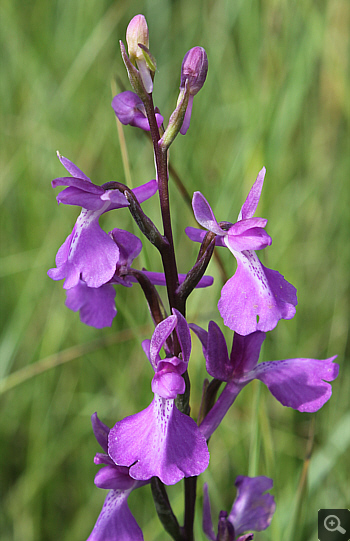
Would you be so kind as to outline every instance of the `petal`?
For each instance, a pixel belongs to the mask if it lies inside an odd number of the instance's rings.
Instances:
[[[206,536],[212,541],[216,541],[216,536],[213,527],[211,515],[211,510],[210,501],[207,482],[203,487],[203,520],[202,524],[203,530]]]
[[[238,217],[238,221],[244,219],[251,218],[254,214],[258,205],[260,197],[266,171],[264,166],[259,173],[257,178],[248,195],[245,202],[242,207]]]
[[[142,249],[142,242],[138,237],[131,233],[127,231],[120,229],[114,228],[110,233],[110,235],[119,248],[119,255],[118,266],[124,266],[128,268],[131,266],[132,262],[140,253]]]
[[[183,394],[185,391],[185,381],[178,372],[165,370],[163,371],[161,370],[156,372],[152,380],[152,392],[166,399],[175,399],[178,394]]]
[[[158,189],[158,185],[156,180],[151,180],[151,181],[132,190],[135,195],[136,196],[139,203],[141,203],[146,200],[153,196],[156,193]]]
[[[117,312],[115,305],[115,297],[116,293],[114,287],[110,284],[105,284],[97,288],[89,288],[81,279],[78,284],[66,291],[67,298],[65,303],[68,308],[74,311],[80,311],[80,319],[85,324],[97,328],[110,327]]]
[[[206,365],[208,373],[213,377],[222,381],[229,381],[232,375],[233,367],[230,361],[225,339],[223,334],[218,326],[215,322],[211,321],[210,320],[208,328],[207,351],[207,360]]]
[[[150,350],[150,354],[151,362],[152,366],[156,369],[157,364],[159,360],[159,354],[162,347],[167,338],[168,338],[175,328],[177,323],[177,316],[173,315],[160,322],[156,327],[151,339]]]
[[[261,348],[266,336],[265,332],[257,331],[246,336],[242,336],[235,332],[233,340],[231,353],[230,356],[230,362],[233,369],[233,373],[234,377],[238,377],[253,370],[258,362]]]
[[[57,152],[57,155],[59,159],[62,164],[70,174],[74,177],[80,178],[88,181],[91,182],[89,178],[74,164],[69,160],[61,155],[59,154],[61,153]]]
[[[194,212],[195,217],[198,223],[208,230],[220,236],[227,235],[227,232],[222,229],[218,224],[213,212],[208,202],[203,195],[199,192],[194,192],[192,201],[192,205]]]
[[[191,227],[187,227],[185,230],[186,235],[193,241],[202,243],[207,232],[206,230]],[[215,245],[218,246],[226,247],[226,245],[224,242],[225,237],[221,236],[216,236],[215,239]]]
[[[263,476],[252,478],[244,476],[238,476],[235,483],[238,493],[229,516],[229,520],[233,525],[237,536],[242,534],[248,530],[260,531],[264,530],[269,526],[276,508],[274,497],[270,494],[263,494],[273,486],[273,480]]]
[[[193,103],[193,98],[194,96],[190,94],[184,118],[180,131],[181,134],[184,135],[186,134],[189,127],[191,118]]]
[[[244,380],[232,380],[228,382],[215,403],[203,420],[199,427],[200,430],[207,441],[218,427],[240,392],[245,385],[251,380],[246,379]]]
[[[332,381],[337,377],[339,369],[338,364],[332,362],[336,356],[323,360],[300,358],[260,363],[251,374],[255,378],[259,379],[265,383],[275,398],[285,406],[289,406],[302,412],[314,412],[320,409],[330,397],[332,393],[332,388],[328,381]]]
[[[85,192],[98,195],[102,195],[104,193],[104,189],[100,186],[93,184],[88,178],[72,177],[59,177],[52,180],[51,184],[53,188],[60,186],[66,186],[73,187]]]
[[[93,194],[79,189],[74,187],[68,187],[59,193],[56,198],[59,203],[79,206],[85,209],[90,210],[98,210],[102,208],[105,204],[100,195]]]
[[[253,251],[233,252],[237,260],[237,270],[233,277],[228,280],[222,289],[218,307],[220,313],[224,320],[225,325],[242,335],[246,335],[258,331],[268,331],[273,329],[280,319],[291,319],[294,315],[297,302],[296,289],[280,274],[263,266]]]
[[[228,236],[226,237],[224,241],[227,247],[232,251],[242,252],[244,250],[259,250],[271,245],[272,241],[271,237],[265,232],[265,230],[259,227],[249,229],[239,234],[234,234],[234,226],[230,228]],[[238,224],[241,222],[237,222]]]
[[[96,288],[108,282],[114,275],[119,255],[119,249],[109,235],[102,230],[97,222],[101,212],[88,211],[83,209],[75,225],[72,233],[66,240],[59,250],[56,259],[57,270],[51,269],[48,274],[53,279],[58,280],[66,277],[64,288],[69,289],[77,285],[80,277],[89,287]]]
[[[108,441],[109,427],[102,422],[98,417],[96,411],[91,417],[92,426],[95,437],[98,442],[102,448],[105,452],[106,454],[108,451]]]
[[[107,496],[100,514],[91,534],[86,541],[143,541],[143,537],[142,532],[135,519],[130,511],[127,503],[127,499],[130,491],[111,490]]]
[[[116,464],[130,466],[129,474],[135,479],[147,480],[154,476],[158,476],[162,482],[168,485],[177,483],[184,477],[197,476],[207,468],[209,461],[209,454],[205,440],[193,419],[177,410],[174,404],[174,400],[168,400],[156,395],[148,408],[119,422],[111,429],[109,437],[109,454]]]
[[[143,269],[142,271],[145,276],[150,280],[153,285],[166,286],[166,279],[164,273],[148,271]],[[208,287],[212,285],[214,281],[213,277],[207,275],[202,277],[198,284],[197,283],[196,288],[203,288]],[[178,276],[180,285],[184,281],[187,275],[185,274],[179,274]],[[137,282],[136,278],[130,277],[131,281]]]
[[[177,319],[176,331],[180,345],[182,353],[182,357],[183,361],[187,363],[189,361],[191,350],[191,339],[190,330],[187,322],[183,315],[177,310],[173,308],[173,313]]]
[[[135,480],[129,476],[129,468],[122,466],[117,466],[114,464],[102,467],[97,473],[94,480],[95,485],[100,488],[105,489],[123,490],[124,491],[133,488],[135,484]]]

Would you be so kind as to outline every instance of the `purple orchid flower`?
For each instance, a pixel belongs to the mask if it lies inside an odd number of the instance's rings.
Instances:
[[[280,319],[290,319],[294,316],[297,303],[296,290],[281,274],[262,265],[254,251],[262,249],[271,244],[271,239],[264,229],[268,220],[253,217],[259,201],[265,174],[265,167],[260,172],[243,205],[238,217],[238,221],[227,229],[222,227],[218,223],[208,202],[200,192],[194,192],[192,204],[195,216],[199,224],[216,234],[216,246],[227,246],[237,260],[237,269],[233,277],[228,280],[222,289],[218,308],[226,326],[242,335],[246,335],[256,331],[268,331],[273,329]],[[190,239],[201,242],[205,236],[205,231],[187,227],[186,232]]]
[[[109,436],[109,455],[116,464],[129,467],[130,476],[138,480],[147,480],[156,475],[166,485],[175,484],[184,477],[197,476],[207,468],[209,461],[209,454],[206,442],[193,419],[179,411],[174,404],[176,396],[185,392],[185,384],[182,375],[187,369],[191,348],[191,339],[188,325],[185,319],[177,310],[173,309],[173,314],[158,324],[151,339],[143,342],[143,347],[155,372],[152,382],[153,400],[149,407],[141,412],[119,421],[111,430]],[[181,356],[171,356],[166,342],[175,329],[181,349]],[[168,356],[164,359],[159,358],[162,346]]]
[[[201,431],[207,440],[216,429],[244,386],[254,379],[258,379],[266,385],[272,394],[282,405],[287,406],[302,412],[314,412],[320,409],[330,397],[332,393],[331,385],[327,382],[332,381],[338,376],[339,365],[333,362],[336,356],[323,360],[304,358],[299,358],[258,363],[261,346],[265,338],[265,333],[258,331],[246,336],[242,336],[235,332],[230,356],[229,356],[224,336],[217,324],[211,320],[207,332],[196,325],[190,324],[191,328],[198,336],[202,344],[207,370],[210,375],[219,380],[227,383],[218,400],[206,416],[200,426]]]
[[[117,117],[122,124],[137,127],[146,131],[150,131],[150,128],[144,105],[142,101],[137,94],[131,91],[125,91],[115,96],[112,101],[112,107]],[[160,127],[164,120],[157,107],[155,110],[156,114],[155,114],[158,127]]]
[[[56,258],[57,268],[49,269],[48,276],[56,281],[65,278],[64,288],[69,289],[79,284],[80,279],[90,288],[97,288],[110,281],[114,275],[119,256],[119,249],[115,242],[99,227],[99,217],[107,211],[129,206],[129,204],[124,195],[118,190],[106,190],[101,186],[94,185],[86,175],[67,159],[58,155],[61,162],[72,177],[57,178],[51,182],[53,187],[64,185],[70,186],[61,192],[57,197],[59,203],[82,206],[82,210],[72,231],[58,251]],[[140,203],[149,198],[157,191],[157,182],[153,180],[133,190]]]
[[[142,247],[142,243],[139,238],[127,231],[116,228],[109,233],[110,238],[114,241],[118,249],[119,256],[116,266],[114,275],[108,283],[96,288],[90,287],[83,281],[79,280],[78,284],[66,291],[66,306],[75,312],[79,311],[81,320],[84,324],[98,328],[103,328],[112,325],[113,320],[117,313],[115,302],[116,293],[113,285],[121,285],[125,287],[130,287],[138,280],[133,276],[128,273],[134,259],[140,254]],[[148,277],[152,284],[166,286],[166,281],[164,273],[154,272],[143,270],[143,274]],[[196,286],[198,288],[209,287],[213,282],[213,278],[209,276],[204,276]],[[179,282],[182,283],[187,275],[179,274]]]
[[[265,530],[270,524],[276,507],[274,497],[268,493],[264,494],[266,491],[271,489],[273,485],[273,480],[264,476],[252,478],[245,476],[237,476],[235,483],[237,490],[237,495],[229,515],[225,512],[221,511],[219,516],[218,531],[218,535],[216,536],[213,528],[208,488],[207,484],[204,485],[203,512],[203,530],[206,536],[212,541],[247,541],[253,539],[253,534],[241,535],[248,530],[259,531]]]
[[[110,489],[96,523],[87,541],[143,541],[143,534],[128,506],[127,501],[128,497],[132,491],[148,483],[141,481],[137,481],[129,476],[128,467],[116,466],[108,455],[108,436],[110,429],[98,419],[96,412],[91,417],[95,436],[105,453],[97,453],[94,459],[95,463],[104,465],[95,476],[95,483],[99,488]]]

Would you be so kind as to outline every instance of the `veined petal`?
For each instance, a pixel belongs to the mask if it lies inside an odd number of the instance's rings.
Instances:
[[[250,375],[263,381],[275,398],[285,406],[289,406],[302,412],[314,412],[320,409],[330,397],[332,393],[332,386],[327,382],[332,381],[337,377],[339,370],[339,365],[333,362],[336,356],[323,360],[304,358],[300,358],[278,361],[264,362],[257,365]]]
[[[247,197],[245,202],[242,207],[238,217],[238,221],[251,218],[255,212],[259,202],[265,176],[266,170],[264,166],[259,173],[257,178],[250,191]]]
[[[167,338],[168,338],[175,328],[177,323],[177,317],[174,315],[168,317],[157,325],[152,336],[150,346],[150,354],[151,362],[152,366],[156,367],[159,360],[159,354],[162,347]]]
[[[208,230],[220,236],[227,235],[227,232],[222,229],[219,225],[209,204],[205,197],[199,192],[194,192],[192,201],[192,205],[194,212],[195,217],[198,223]]]
[[[143,537],[142,532],[131,512],[127,503],[127,499],[132,489],[127,491],[119,490],[111,490],[107,496],[100,514],[91,534],[86,541],[143,541]]]
[[[109,281],[114,275],[119,255],[119,249],[113,240],[99,227],[98,220],[101,211],[88,211],[83,209],[73,229],[72,233],[68,237],[57,253],[56,260],[57,269],[50,269],[47,274],[54,280],[65,278],[64,289],[70,289],[78,284],[80,277],[89,287],[97,288]]]
[[[109,454],[116,464],[130,466],[129,474],[135,479],[142,480],[147,480],[154,476],[158,476],[162,482],[168,485],[177,483],[184,477],[197,476],[207,468],[209,461],[209,454],[205,440],[193,419],[177,410],[174,404],[174,400],[168,400],[156,395],[148,408],[117,423],[111,430],[109,436]]]
[[[228,280],[222,289],[218,307],[220,313],[224,320],[225,325],[242,335],[246,335],[258,331],[268,331],[273,329],[280,319],[291,319],[295,313],[295,307],[297,303],[296,290],[291,284],[287,282],[281,274],[263,266],[253,251],[236,252],[231,250],[237,260],[237,270],[233,277]]]

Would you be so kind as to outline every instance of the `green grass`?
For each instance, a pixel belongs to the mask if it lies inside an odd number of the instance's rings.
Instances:
[[[81,325],[78,315],[65,308],[62,286],[46,277],[57,250],[73,226],[78,209],[57,206],[50,180],[65,173],[55,155],[57,149],[81,168],[96,184],[125,178],[115,119],[111,106],[111,81],[117,76],[128,85],[117,46],[132,16],[144,12],[150,28],[150,47],[158,62],[154,98],[167,121],[176,103],[181,62],[186,51],[195,45],[205,46],[209,60],[208,79],[194,102],[191,126],[186,137],[178,137],[169,156],[190,193],[199,189],[210,201],[218,219],[234,221],[242,203],[263,164],[268,169],[258,215],[268,218],[273,244],[263,255],[265,264],[279,271],[298,288],[299,307],[293,321],[283,321],[267,336],[263,360],[339,355],[340,376],[333,384],[333,398],[315,415],[303,414],[281,407],[262,385],[251,384],[243,392],[210,442],[211,464],[200,480],[209,482],[214,513],[232,506],[236,474],[265,474],[273,477],[277,510],[270,529],[255,535],[257,540],[311,541],[317,537],[317,509],[350,507],[349,470],[350,423],[349,418],[349,271],[350,267],[349,36],[350,9],[347,0],[290,1],[276,0],[186,0],[34,2],[3,0],[0,10],[0,92],[2,120],[0,204],[1,235],[0,450],[1,490],[0,541],[76,541],[88,538],[106,493],[94,487],[93,455],[99,450],[91,431],[90,416],[95,410],[108,425],[149,405],[151,371],[139,343],[151,333],[152,326],[138,287],[117,289],[118,315],[112,328],[100,331]],[[133,186],[155,178],[150,143],[134,127],[124,129]],[[184,223],[194,225],[193,216],[173,184],[171,189],[174,229],[180,272],[186,272],[197,255],[184,233]],[[209,291],[196,291],[188,304],[189,319],[205,326],[210,317],[223,325],[215,307],[222,287],[214,260],[209,269],[216,283]],[[145,541],[165,540],[147,486],[132,494],[129,502],[144,531]],[[190,371],[193,389],[191,406],[196,415],[205,370],[199,344],[195,339]],[[126,209],[101,220],[104,228],[135,228]],[[160,271],[159,256],[145,243],[141,264]],[[175,512],[182,516],[182,485],[169,489]],[[159,213],[152,199],[143,206],[158,224]],[[197,541],[202,539],[200,493],[196,524]],[[235,269],[231,254],[221,253],[228,274]],[[304,461],[312,440],[313,448],[310,463]]]

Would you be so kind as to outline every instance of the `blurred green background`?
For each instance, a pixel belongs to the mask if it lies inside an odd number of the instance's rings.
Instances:
[[[90,416],[94,411],[108,425],[147,406],[153,397],[149,384],[153,373],[139,345],[153,330],[139,287],[117,289],[118,315],[111,329],[98,330],[81,325],[78,315],[65,308],[63,286],[48,279],[47,269],[54,266],[55,253],[72,228],[79,209],[57,205],[50,181],[66,173],[55,155],[57,149],[76,164],[98,185],[111,179],[126,180],[114,112],[110,106],[116,76],[129,88],[117,46],[131,17],[140,12],[146,16],[150,31],[150,47],[158,62],[154,97],[167,122],[176,103],[182,57],[195,44],[206,48],[209,60],[208,79],[194,102],[191,125],[186,137],[180,136],[172,146],[170,159],[190,193],[199,189],[209,199],[218,219],[234,221],[249,189],[262,165],[268,169],[257,215],[268,218],[273,244],[262,256],[265,264],[281,273],[297,287],[299,304],[293,321],[281,321],[265,342],[262,360],[302,357],[326,358],[337,353],[341,373],[333,385],[333,397],[316,415],[302,414],[281,406],[257,381],[246,388],[210,442],[211,464],[201,477],[196,520],[196,539],[201,540],[201,487],[204,480],[209,483],[214,521],[221,509],[230,510],[235,494],[234,481],[237,474],[272,476],[277,510],[270,529],[255,535],[257,540],[316,540],[318,508],[344,508],[350,505],[349,461],[350,429],[349,396],[349,307],[350,233],[349,44],[350,10],[349,0],[215,0],[44,1],[2,0],[0,9],[1,49],[0,77],[1,121],[1,233],[0,462],[1,480],[0,541],[75,541],[87,539],[101,508],[106,492],[95,487],[93,455],[100,450],[92,434]],[[154,178],[153,159],[149,141],[135,127],[123,129],[133,187]],[[196,258],[196,248],[184,235],[184,225],[195,225],[191,212],[172,181],[171,199],[180,273],[187,271]],[[208,267],[216,282],[210,290],[194,292],[188,304],[188,319],[206,327],[209,317],[223,326],[216,307],[222,285],[215,261]],[[148,486],[132,494],[128,502],[144,531],[145,541],[167,540],[155,513]],[[193,339],[193,355],[190,368],[193,413],[196,417],[205,370],[197,339]],[[126,209],[103,217],[101,224],[106,231],[118,226],[137,232]],[[145,243],[138,265],[161,271],[159,256]],[[182,483],[168,490],[175,510],[182,521]],[[224,249],[221,253],[227,273],[234,273],[235,261]],[[159,224],[156,200],[145,202],[144,209]]]

